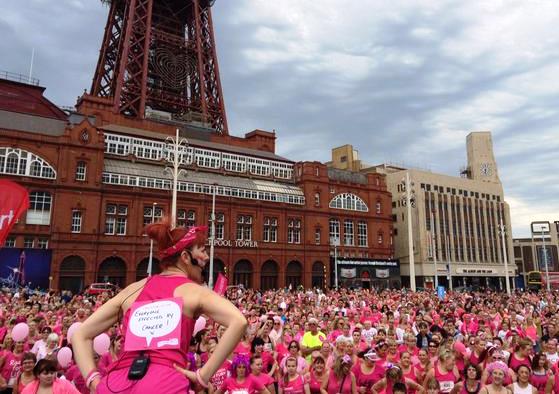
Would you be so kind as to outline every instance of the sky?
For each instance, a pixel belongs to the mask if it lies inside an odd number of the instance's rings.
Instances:
[[[500,176],[511,211],[513,236],[529,236],[529,222],[537,220],[559,220],[559,108],[559,11],[556,0],[390,0],[319,0],[217,0],[212,10],[220,70],[230,134],[241,136],[254,129],[275,130],[277,134],[276,152],[292,160],[330,160],[331,148],[345,144],[352,144],[364,162],[371,164],[389,162],[429,169],[434,172],[456,176],[466,163],[466,135],[472,131],[491,131]],[[0,16],[0,70],[29,74],[32,49],[36,48],[32,74],[47,88],[46,96],[58,105],[73,106],[85,88],[89,90],[109,9],[96,0],[2,0]]]

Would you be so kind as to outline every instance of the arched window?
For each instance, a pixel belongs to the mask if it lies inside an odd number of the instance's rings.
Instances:
[[[384,236],[382,231],[379,231],[377,234],[377,241],[379,245],[382,245],[384,241]]]
[[[296,261],[291,261],[286,268],[285,281],[286,287],[290,288],[290,290],[296,290],[302,284],[303,274],[303,268],[300,262]]]
[[[375,210],[376,208],[376,214],[381,214],[382,212],[382,204],[380,199],[376,201]]]
[[[278,268],[278,264],[272,260],[268,260],[262,265],[261,272],[261,281],[260,288],[265,291],[272,289],[278,289],[278,281],[277,283],[279,269]]]
[[[251,262],[247,260],[239,260],[235,265],[233,272],[233,285],[242,285],[246,288],[252,288],[252,271],[253,271]]]
[[[56,179],[56,173],[53,167],[40,157],[30,152],[16,148],[0,147],[0,174],[10,174],[26,176],[39,178],[52,179]]]
[[[344,193],[336,195],[330,202],[328,207],[332,208],[355,211],[368,212],[368,208],[364,201],[359,197],[353,194],[349,193]]]

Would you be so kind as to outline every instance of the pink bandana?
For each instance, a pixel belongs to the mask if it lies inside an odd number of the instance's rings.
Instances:
[[[163,259],[172,256],[190,246],[196,238],[198,232],[203,232],[207,231],[208,227],[206,226],[195,226],[190,228],[186,234],[174,245],[164,250],[159,253],[161,259]]]

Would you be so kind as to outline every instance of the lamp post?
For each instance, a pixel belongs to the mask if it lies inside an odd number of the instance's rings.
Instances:
[[[150,239],[150,246],[149,259],[147,271],[148,276],[152,276],[153,256],[153,239]],[[155,217],[155,211],[157,204],[157,202],[153,202],[152,205],[152,212],[151,223],[154,223]]]
[[[209,274],[208,285],[210,289],[213,289],[213,284],[214,262],[214,258],[215,224],[215,210],[216,188],[216,184],[214,184],[212,188],[212,208],[210,220],[211,225],[210,234],[210,249]]]
[[[338,289],[338,270],[337,251],[337,247],[339,246],[340,240],[338,237],[332,237],[331,239],[331,243],[334,247],[334,253],[335,273],[335,287],[337,291]]]
[[[411,212],[412,204],[415,208],[415,193],[412,189],[413,183],[411,182],[409,172],[406,172],[405,180],[402,181],[402,186],[405,192],[403,196],[403,201],[406,207],[407,213],[407,217],[408,249],[409,263],[410,285],[411,290],[415,292],[416,290],[415,265],[413,242],[413,233]]]
[[[506,289],[508,295],[512,294],[511,293],[509,276],[508,263],[508,259],[506,245],[505,237],[506,229],[503,223],[502,216],[503,212],[500,216],[500,220],[499,227],[501,235],[501,239],[503,252],[504,266],[505,271]]]
[[[178,180],[179,176],[186,173],[185,169],[180,169],[180,165],[185,163],[184,156],[186,156],[184,151],[188,145],[188,141],[184,138],[179,138],[179,130],[177,127],[175,137],[166,137],[166,143],[172,147],[166,150],[167,154],[166,160],[171,163],[172,167],[166,167],[165,170],[170,171],[173,177],[172,194],[171,219],[171,228],[176,227],[176,220],[177,200]]]
[[[434,229],[433,211],[431,209],[431,205],[430,207],[430,221],[431,233],[430,240],[432,247],[432,251],[434,267],[435,287],[435,291],[438,291],[438,273],[437,260],[436,243],[436,239]]]
[[[549,293],[551,289],[549,277],[549,271],[547,255],[547,251],[545,242],[544,231],[544,225],[542,225],[541,228],[542,248],[542,256],[543,262],[545,266],[546,278],[546,288]]]

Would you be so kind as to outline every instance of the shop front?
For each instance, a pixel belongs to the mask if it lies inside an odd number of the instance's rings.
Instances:
[[[338,258],[337,262],[332,258],[331,263],[332,267],[331,271],[333,274],[337,263],[338,281],[338,286],[348,288],[362,288],[369,289],[373,288],[379,290],[391,288],[401,289],[400,265],[398,260],[367,259],[353,258]],[[335,287],[336,283],[335,273],[332,279],[332,286]]]

